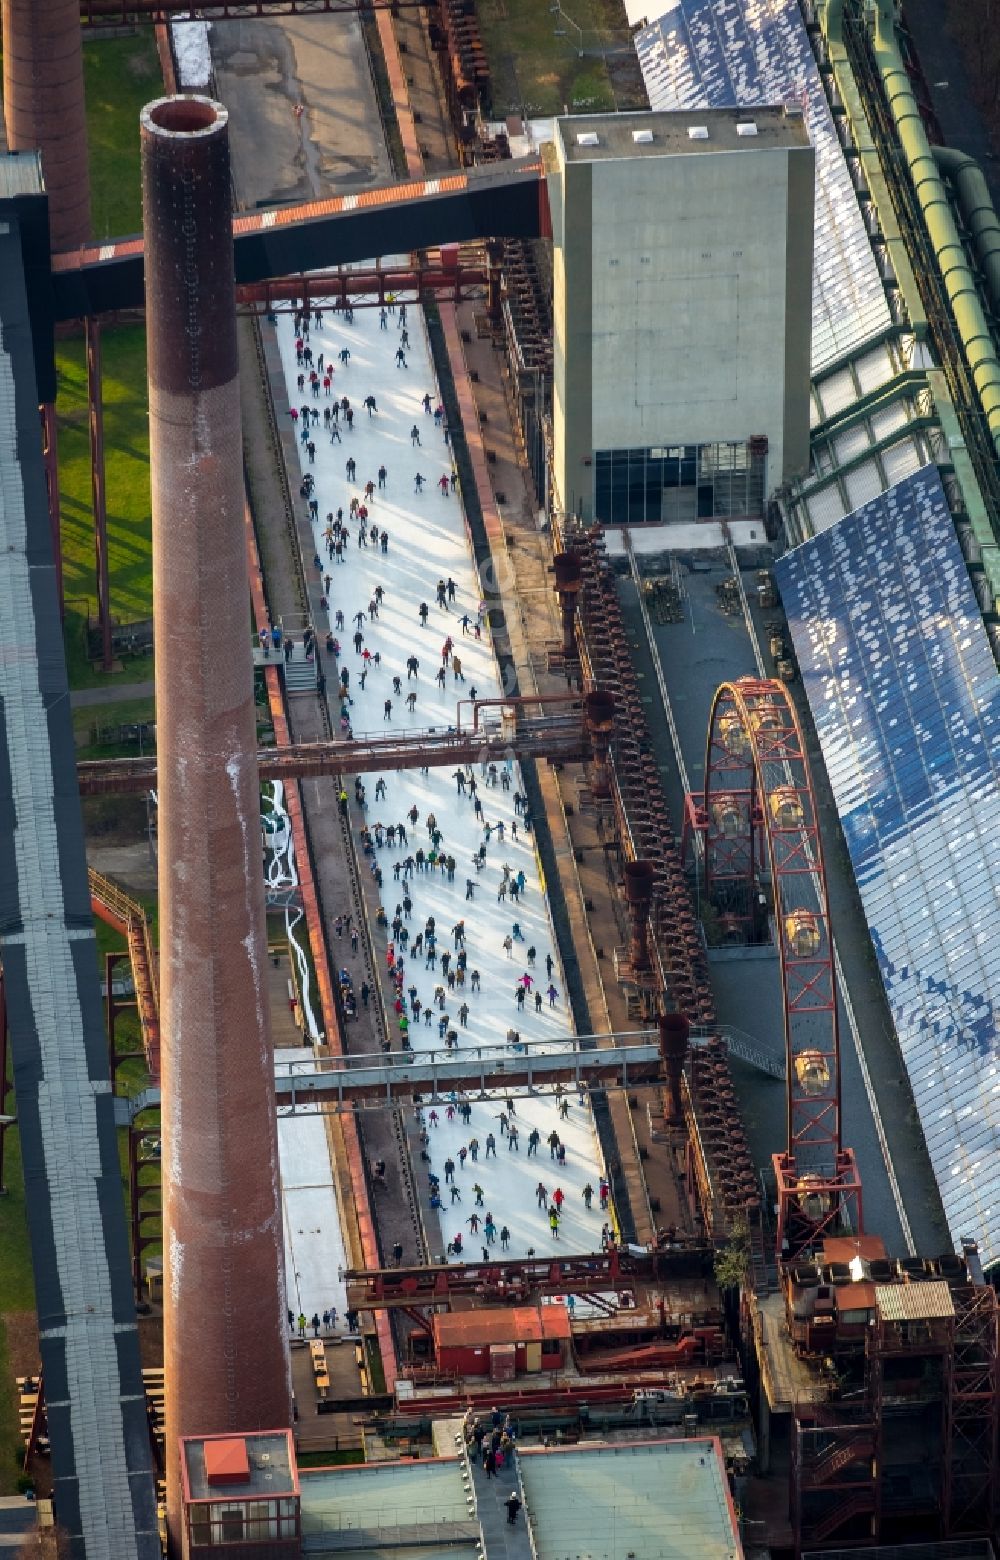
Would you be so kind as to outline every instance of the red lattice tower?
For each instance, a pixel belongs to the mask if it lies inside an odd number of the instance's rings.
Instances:
[[[787,1078],[786,1150],[773,1156],[779,1203],[777,1241],[779,1256],[791,1257],[839,1228],[862,1229],[861,1186],[853,1151],[842,1146],[839,1029],[830,915],[815,793],[799,720],[784,684],[774,681],[745,678],[719,686],[709,720],[704,792],[687,796],[683,839],[701,838],[704,850],[704,893],[719,911],[723,935],[749,941],[765,919],[771,922],[778,953],[782,988]]]

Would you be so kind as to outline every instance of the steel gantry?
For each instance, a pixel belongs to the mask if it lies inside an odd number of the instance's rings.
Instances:
[[[774,1155],[779,1207],[777,1239],[779,1254],[792,1256],[838,1228],[862,1229],[861,1185],[853,1152],[842,1145],[840,1059],[837,996],[829,906],[815,793],[799,720],[784,683],[746,677],[720,686],[714,698],[709,722],[704,792],[687,795],[683,838],[687,845],[697,836],[703,841],[705,894],[724,939],[741,942],[766,941],[771,922],[779,958],[786,1054],[787,1128],[785,1151]]]
[[[363,735],[352,739],[296,744],[261,750],[257,759],[261,779],[281,780],[424,768],[449,764],[470,764],[514,760],[587,761],[591,752],[590,725],[582,698],[571,695],[550,695],[475,702],[472,723],[463,725],[460,705],[454,726],[424,729],[391,736]],[[156,787],[156,757],[85,761],[77,765],[81,795],[142,792]],[[526,715],[525,706],[542,706],[541,714]]]
[[[347,1270],[344,1275],[349,1308],[367,1310],[449,1305],[453,1298],[511,1302],[547,1294],[606,1292],[639,1282],[654,1283],[669,1273],[679,1277],[704,1276],[711,1266],[712,1244],[700,1239],[662,1252],[613,1247],[600,1252],[508,1260],[366,1270]]]
[[[502,1044],[414,1052],[335,1055],[278,1063],[275,1082],[277,1104],[294,1112],[318,1107],[330,1111],[352,1110],[355,1106],[395,1108],[402,1104],[432,1103],[459,1091],[484,1098],[492,1091],[551,1093],[560,1085],[582,1091],[590,1087],[627,1089],[662,1082],[665,1068],[664,1046],[658,1031],[635,1031],[607,1035],[575,1037],[559,1043],[534,1043],[518,1039]]]

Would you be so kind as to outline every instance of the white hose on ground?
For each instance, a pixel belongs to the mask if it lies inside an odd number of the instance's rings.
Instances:
[[[282,781],[266,782],[262,788],[271,801],[275,826],[264,833],[271,856],[267,866],[267,886],[272,891],[298,886],[299,881],[295,856],[295,847],[288,814],[284,804],[284,789]],[[312,975],[306,951],[295,934],[305,917],[301,907],[287,903],[285,907],[285,924],[290,957],[294,959],[298,973],[298,986],[306,1035],[314,1043],[320,1039],[320,1029],[316,1019],[313,1004]]]

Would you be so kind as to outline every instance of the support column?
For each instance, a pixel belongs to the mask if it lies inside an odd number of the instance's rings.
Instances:
[[[79,0],[3,0],[3,81],[4,115],[8,147],[15,151],[40,149],[49,205],[52,250],[73,249],[90,238],[90,199],[87,131],[85,111],[82,42]]]
[[[248,607],[227,111],[205,97],[173,97],[148,105],[141,116],[152,497],[158,746],[163,1235],[167,1515],[172,1553],[180,1555],[182,1524],[179,1437],[288,1427],[291,1415],[272,1046],[268,1009],[260,811]]]
[[[102,671],[109,674],[113,668],[112,638],[103,427],[103,409],[101,327],[98,318],[87,316],[85,323],[93,513],[94,517],[97,597],[102,653]]]
[[[630,939],[629,962],[634,973],[648,972],[651,968],[649,949],[649,921],[655,875],[655,867],[651,861],[641,860],[627,863],[623,870],[625,895],[630,921]]]

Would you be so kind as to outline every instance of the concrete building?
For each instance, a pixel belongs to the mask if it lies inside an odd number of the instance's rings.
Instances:
[[[555,143],[546,149],[554,254],[554,477],[557,505],[565,511],[613,525],[762,515],[769,494],[808,465],[814,156],[799,109],[762,107],[667,113],[572,116],[555,120]]]

